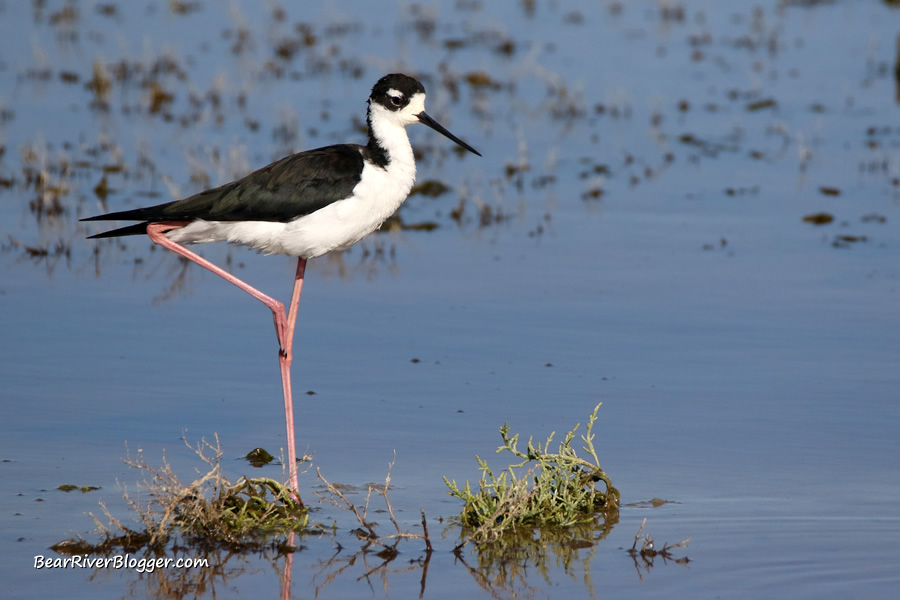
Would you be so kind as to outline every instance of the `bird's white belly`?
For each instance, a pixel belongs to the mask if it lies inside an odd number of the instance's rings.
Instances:
[[[394,160],[387,170],[365,163],[360,182],[355,187],[350,197],[333,203],[319,210],[289,222],[250,221],[236,222],[198,220],[165,235],[177,243],[195,243],[223,241],[249,246],[268,254],[280,254],[313,258],[331,251],[346,249],[358,242],[380,226],[388,217],[396,211],[408,195],[415,178],[415,163]]]

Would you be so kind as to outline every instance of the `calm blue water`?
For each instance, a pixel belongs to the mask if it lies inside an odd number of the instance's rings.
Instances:
[[[289,151],[359,138],[365,96],[380,74],[400,69],[428,77],[429,112],[485,155],[458,157],[446,141],[422,127],[409,133],[422,152],[418,179],[445,181],[454,191],[438,199],[414,196],[400,212],[406,222],[435,221],[437,231],[383,233],[344,255],[311,261],[300,312],[294,362],[298,445],[330,480],[357,486],[383,479],[394,456],[392,501],[402,526],[415,530],[425,509],[437,550],[428,564],[425,598],[502,595],[890,598],[900,582],[900,553],[890,543],[900,533],[899,370],[900,130],[894,69],[898,12],[882,3],[751,7],[703,1],[664,16],[658,3],[536,3],[533,15],[520,5],[477,3],[394,4],[375,12],[362,2],[305,12],[286,5],[283,21],[253,3],[203,4],[187,14],[175,14],[168,3],[120,4],[109,17],[94,4],[77,4],[75,21],[54,15],[65,5],[0,5],[0,144],[0,223],[0,396],[6,417],[0,421],[2,577],[15,598],[65,592],[76,597],[163,595],[159,577],[113,570],[35,571],[32,558],[63,538],[91,534],[99,500],[128,521],[121,485],[136,495],[142,477],[119,461],[128,453],[159,465],[164,456],[189,480],[200,465],[183,443],[219,434],[230,476],[259,474],[235,459],[259,445],[276,454],[285,442],[274,333],[267,310],[209,274],[188,268],[139,237],[100,245],[82,238],[96,230],[76,218],[170,199],[230,180]],[[566,568],[554,562],[545,574],[533,563],[525,580],[487,589],[450,552],[460,533],[437,522],[461,509],[445,492],[440,477],[477,480],[474,454],[493,457],[499,425],[540,439],[567,431],[603,402],[595,429],[599,456],[626,504],[660,497],[674,502],[658,509],[625,506],[612,533]],[[294,597],[407,597],[420,592],[422,543],[403,543],[398,559],[381,570],[372,554],[349,564],[358,547],[351,516],[325,504],[315,518],[340,525],[336,538],[310,538],[293,561]],[[219,558],[224,575],[211,576],[217,597],[279,592],[283,560]],[[286,298],[294,269],[292,260],[209,246],[202,251],[267,292]],[[658,544],[690,538],[689,566],[658,563],[640,579],[627,553],[643,518]],[[131,65],[129,80],[113,82],[106,112],[92,107],[86,84],[98,59],[110,73],[121,60]],[[29,205],[39,195],[22,172],[30,167],[64,189],[60,216],[37,215]],[[168,55],[181,71],[156,78],[175,98],[151,115],[146,75]],[[318,42],[284,62],[272,49],[278,41],[293,39],[296,22],[310,23]],[[103,206],[94,191],[106,164],[125,168],[106,174],[111,193]],[[463,76],[484,72],[497,87],[473,88]],[[103,487],[89,494],[57,492],[63,483]],[[816,227],[801,218],[822,211],[835,218]],[[483,206],[503,218],[481,226]],[[239,29],[248,31],[242,51],[233,51]],[[49,249],[48,257],[30,257],[24,247]],[[300,478],[310,501],[315,475]],[[78,83],[64,83],[59,72],[77,73]],[[450,218],[463,197],[462,218]]]

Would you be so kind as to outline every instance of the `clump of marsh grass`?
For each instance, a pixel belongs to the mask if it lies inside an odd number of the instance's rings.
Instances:
[[[117,547],[163,548],[176,535],[195,545],[224,545],[234,548],[259,548],[270,536],[305,530],[308,525],[308,510],[294,490],[271,478],[248,478],[243,476],[232,484],[222,473],[221,460],[223,455],[217,435],[214,444],[203,440],[194,447],[185,442],[207,466],[208,470],[191,483],[183,483],[165,458],[161,467],[148,465],[142,456],[124,459],[125,464],[150,474],[143,486],[150,497],[144,504],[124,493],[125,500],[138,517],[143,530],[137,531],[123,524],[101,503],[108,525],[95,516],[91,515],[104,539],[98,544],[69,540],[60,544],[63,549],[69,546],[87,552],[103,553]]]
[[[274,479],[241,477],[234,484],[224,477],[221,466],[222,451],[216,435],[215,446],[204,439],[192,448],[200,459],[209,467],[208,471],[189,484],[183,484],[166,460],[160,468],[148,465],[140,455],[137,459],[125,459],[127,465],[148,472],[150,477],[144,484],[150,495],[150,501],[143,507],[126,494],[126,500],[139,516],[151,538],[150,545],[166,541],[172,532],[176,530],[187,538],[201,539],[238,545],[249,538],[263,534],[282,533],[302,530],[308,523],[307,510],[294,491]]]
[[[581,458],[571,444],[580,425],[576,425],[564,438],[556,453],[549,451],[555,432],[551,433],[544,444],[536,443],[530,437],[525,452],[518,448],[519,434],[510,436],[508,423],[499,429],[503,444],[497,448],[497,453],[508,452],[522,460],[496,476],[485,461],[475,455],[482,475],[477,492],[473,492],[468,481],[462,490],[454,480],[444,479],[451,495],[466,502],[458,521],[465,527],[473,531],[457,549],[472,541],[479,543],[498,541],[504,534],[523,528],[565,527],[593,521],[598,513],[616,511],[619,505],[619,494],[602,468],[593,443],[594,435],[592,431],[601,404],[597,405],[589,418],[585,434],[580,436],[589,459]]]

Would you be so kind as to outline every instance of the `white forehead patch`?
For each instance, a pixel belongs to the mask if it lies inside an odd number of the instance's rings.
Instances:
[[[408,105],[406,111],[412,114],[417,114],[425,110],[424,101],[425,103],[425,94],[418,92],[411,97]]]
[[[386,93],[390,96],[396,96],[403,97],[404,95],[403,93],[393,88],[390,88]]]

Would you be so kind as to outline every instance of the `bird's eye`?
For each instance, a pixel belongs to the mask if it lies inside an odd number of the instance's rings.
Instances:
[[[391,103],[395,106],[400,106],[402,102],[402,97],[400,96],[389,96]]]

